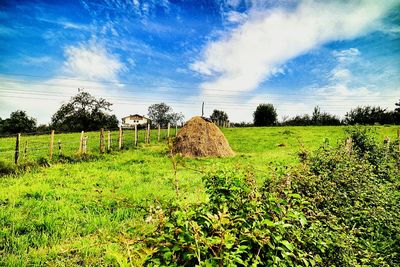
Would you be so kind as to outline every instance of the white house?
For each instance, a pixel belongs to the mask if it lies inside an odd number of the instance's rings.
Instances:
[[[135,115],[130,115],[122,118],[122,127],[125,128],[132,128],[136,125],[145,125],[150,122],[150,119],[147,118],[138,114],[133,114]]]

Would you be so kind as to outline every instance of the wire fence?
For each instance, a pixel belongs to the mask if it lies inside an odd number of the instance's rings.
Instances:
[[[49,160],[56,159],[62,156],[75,156],[85,154],[99,154],[133,148],[141,148],[146,145],[162,142],[170,137],[176,136],[178,129],[177,125],[166,128],[159,128],[157,127],[141,129],[130,128],[110,129],[105,129],[101,135],[101,131],[97,131],[74,133],[65,133],[52,131],[49,133],[37,135],[34,133],[25,133],[0,136],[0,161],[18,164],[22,164],[28,162],[36,161],[42,158],[46,158]]]

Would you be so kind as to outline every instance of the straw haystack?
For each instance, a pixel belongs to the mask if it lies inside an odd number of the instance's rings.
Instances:
[[[179,153],[184,156],[191,157],[216,156],[225,157],[234,155],[234,153],[230,147],[228,141],[218,127],[213,123],[201,117],[197,116],[188,120],[178,133],[173,144],[172,153]]]

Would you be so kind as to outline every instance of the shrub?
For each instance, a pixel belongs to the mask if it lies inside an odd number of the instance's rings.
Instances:
[[[308,246],[313,252],[317,249],[313,244],[314,236],[321,237],[325,240],[326,247],[320,254],[326,266],[358,266],[367,264],[371,266],[398,266],[400,262],[400,209],[398,203],[400,203],[399,180],[400,174],[398,144],[388,145],[380,145],[369,135],[367,130],[353,129],[348,132],[353,141],[353,149],[351,153],[343,147],[319,150],[305,162],[302,169],[292,175],[292,189],[304,197],[310,205],[305,212],[308,220],[313,227],[313,231],[309,233]]]
[[[151,235],[145,235],[141,243],[136,243],[136,250],[147,254],[143,264],[151,265],[191,266],[195,265],[212,266],[351,266],[400,266],[399,250],[400,246],[400,191],[400,176],[398,143],[392,145],[376,143],[367,132],[354,129],[348,133],[353,139],[353,150],[349,151],[344,145],[337,148],[331,148],[327,145],[304,158],[300,166],[279,178],[268,179],[262,187],[257,186],[251,174],[236,170],[222,170],[210,173],[203,178],[209,202],[187,207],[152,208],[146,222],[152,222],[157,228]]]
[[[152,211],[147,220],[158,225],[156,232],[143,240],[147,249],[154,253],[144,263],[150,265],[181,265],[190,266],[198,265],[216,266],[278,265],[283,266],[306,265],[320,259],[302,249],[302,230],[308,222],[302,212],[303,203],[299,195],[290,193],[278,194],[269,192],[257,186],[251,174],[246,174],[242,172],[222,170],[205,176],[204,181],[209,202],[187,208],[163,209],[159,208]]]

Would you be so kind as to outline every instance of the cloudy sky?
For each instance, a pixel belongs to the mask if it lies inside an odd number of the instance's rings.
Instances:
[[[273,103],[280,117],[308,113],[317,105],[324,111],[343,116],[349,109],[358,105],[378,105],[391,110],[400,97],[400,0],[305,1],[277,0],[163,0],[43,1],[28,1],[2,0],[0,4],[0,117],[5,118],[14,110],[22,109],[42,123],[48,123],[56,110],[81,88],[113,103],[113,112],[119,117],[135,113],[146,114],[149,104],[164,102],[172,106],[176,112],[183,112],[187,119],[201,113],[201,102],[205,102],[205,115],[210,115],[213,109],[225,110],[232,121],[251,121],[253,112],[259,103]]]

